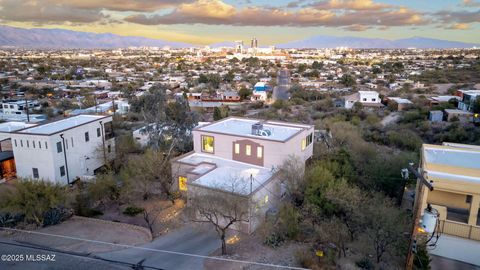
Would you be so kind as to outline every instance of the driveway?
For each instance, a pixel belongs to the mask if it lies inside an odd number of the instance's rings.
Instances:
[[[146,249],[155,249],[172,251],[182,253],[184,253],[207,256],[220,247],[220,241],[216,233],[210,225],[205,223],[205,226],[199,227],[191,225],[186,225],[176,230],[170,232],[164,236],[158,237],[151,242],[140,246],[143,249],[131,248],[105,253],[97,253],[96,257],[132,263],[137,263],[144,259],[143,265],[156,267],[168,270],[173,269],[177,270],[203,269],[204,258],[200,258],[183,255],[167,253]]]

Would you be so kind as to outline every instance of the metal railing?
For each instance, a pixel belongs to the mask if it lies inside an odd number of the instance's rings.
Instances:
[[[450,235],[478,241],[480,241],[480,226],[469,225],[464,223],[454,221],[446,220],[441,220],[439,226],[440,232],[443,233]]]

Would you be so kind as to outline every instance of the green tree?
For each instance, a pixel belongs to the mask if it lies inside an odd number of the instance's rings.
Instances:
[[[242,87],[239,91],[238,93],[241,99],[244,100],[248,98],[248,97],[252,95],[252,91],[249,89],[245,87]]]
[[[357,84],[356,83],[354,76],[353,78],[353,76],[348,74],[344,74],[341,79],[341,83],[347,87],[351,87]]]

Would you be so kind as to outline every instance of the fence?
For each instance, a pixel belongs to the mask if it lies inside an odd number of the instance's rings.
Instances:
[[[478,226],[470,225],[463,223],[447,220],[440,221],[440,222],[439,226],[440,232],[450,235],[464,238],[473,240],[480,241],[480,227]]]

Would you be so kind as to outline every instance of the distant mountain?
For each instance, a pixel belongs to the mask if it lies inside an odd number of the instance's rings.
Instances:
[[[236,43],[235,42],[227,41],[223,41],[225,42],[221,42],[210,44],[209,47],[214,48],[229,47],[231,48],[236,46]]]
[[[414,37],[405,39],[392,40],[373,38],[347,37],[325,36],[315,36],[307,39],[280,44],[277,45],[278,48],[335,48],[339,47],[358,48],[470,48],[475,46],[480,47],[480,44],[476,44],[453,41],[442,40],[418,37]]]
[[[124,48],[132,46],[138,47],[142,46],[161,47],[168,46],[177,48],[182,47],[192,47],[193,45],[185,43],[167,41],[163,40],[132,36],[122,36],[109,33],[98,34],[96,33],[75,31],[60,29],[49,29],[37,28],[27,29],[0,25],[0,46],[11,46],[29,48]]]

